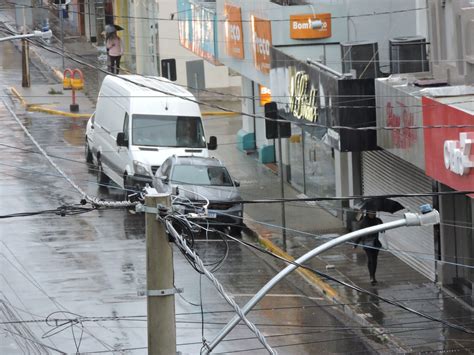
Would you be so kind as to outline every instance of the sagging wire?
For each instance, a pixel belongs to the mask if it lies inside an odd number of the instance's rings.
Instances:
[[[28,41],[48,51],[65,57],[73,61],[106,74],[114,76],[122,80],[147,89],[195,103],[220,110],[224,112],[236,113],[248,117],[267,120],[270,119],[262,115],[248,113],[241,111],[237,111],[214,104],[195,99],[196,98],[173,93],[155,88],[132,80],[119,75],[110,73],[106,70],[84,61],[73,57],[69,54],[61,53],[59,49],[55,50],[49,46],[29,40]],[[295,122],[292,123],[299,126],[309,126],[323,128],[328,128],[353,131],[368,130],[398,130],[401,128],[391,127],[365,127],[337,126],[329,127],[318,123],[304,122]],[[454,127],[458,128],[465,127],[472,127],[472,125],[433,125],[429,126],[407,126],[403,129],[440,128],[447,128]],[[275,122],[288,122],[287,120],[283,119],[271,120]],[[153,80],[163,81],[163,79],[153,77]],[[149,77],[141,75],[145,78],[149,78]],[[356,106],[354,107],[361,108],[361,106]],[[460,103],[465,103],[465,101],[461,101]]]
[[[474,334],[474,331],[468,329],[462,326],[454,324],[448,321],[434,317],[419,311],[417,311],[396,301],[378,295],[362,288],[337,279],[329,275],[305,265],[298,264],[294,261],[289,260],[262,248],[234,237],[219,230],[214,231],[220,234],[225,234],[225,236],[242,244],[280,260],[288,264],[292,264],[299,267],[304,268],[326,279],[337,283],[341,285],[352,289],[358,292],[363,293],[402,309],[426,319],[437,322],[454,329],[470,334]]]
[[[48,214],[52,214],[57,215],[62,217],[81,214],[93,211],[99,208],[95,207],[97,206],[93,206],[92,208],[80,206],[72,205],[64,205],[54,209],[37,211],[16,213],[5,215],[0,215],[0,219],[14,218],[19,217],[25,217],[39,215]]]
[[[138,202],[122,201],[105,201],[96,197],[90,196],[83,191],[75,182],[70,179],[56,163],[52,160],[44,149],[40,145],[32,135],[21,121],[13,110],[3,97],[3,100],[4,105],[10,113],[15,120],[20,126],[25,133],[34,144],[37,148],[48,161],[61,175],[71,186],[83,196],[83,201],[86,201],[90,203],[94,206],[113,207],[130,207],[135,206]]]
[[[363,293],[392,305],[429,320],[437,322],[454,329],[470,334],[474,334],[474,330],[471,330],[464,327],[429,315],[413,309],[398,302],[376,294],[365,289],[364,288],[347,283],[306,265],[303,265],[287,259],[267,250],[229,235],[225,235],[229,238],[258,251],[271,256],[287,264],[291,264],[308,270],[323,278],[339,284],[345,287],[350,288],[358,292]],[[216,231],[219,233],[224,233],[220,231]]]
[[[268,350],[270,354],[277,354],[270,346],[263,335],[253,323],[249,321],[238,305],[225,291],[222,285],[206,267],[195,251],[191,249],[187,242],[186,238],[183,238],[176,230],[173,225],[173,221],[177,220],[175,216],[164,211],[162,211],[159,217],[163,223],[169,236],[183,253],[183,254],[193,267],[200,275],[204,274],[208,277],[225,300],[230,304],[241,319],[257,337],[264,347]],[[183,222],[179,222],[188,232],[192,230],[190,224],[184,224]],[[203,339],[203,348],[207,348],[207,341]]]
[[[46,339],[62,332],[70,328],[72,333],[73,338],[76,349],[76,353],[80,353],[80,347],[83,339],[84,331],[84,327],[81,321],[81,316],[77,314],[71,312],[63,311],[56,311],[51,313],[45,318],[45,323],[49,326],[53,328],[42,335],[42,339]],[[64,321],[60,323],[56,320],[54,320],[54,324],[51,318],[57,313],[60,313],[65,315],[68,314],[75,316],[75,318],[71,318]],[[76,339],[76,335],[74,331],[74,327],[79,326],[81,331],[79,338],[80,339]]]

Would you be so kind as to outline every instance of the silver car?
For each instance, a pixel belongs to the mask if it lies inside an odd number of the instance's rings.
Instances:
[[[226,168],[221,161],[215,158],[209,158],[190,156],[170,156],[155,173],[154,186],[158,192],[171,194],[177,186],[178,193],[174,200],[174,204],[182,214],[203,212],[203,208],[209,200],[207,219],[197,219],[195,223],[217,227],[230,227],[231,234],[239,235],[243,226],[243,208],[242,199],[238,188],[240,183],[232,179]]]

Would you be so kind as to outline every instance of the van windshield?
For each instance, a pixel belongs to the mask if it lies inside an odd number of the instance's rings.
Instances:
[[[205,148],[206,144],[201,119],[200,117],[178,116],[166,116],[150,115],[134,114],[132,117],[132,144],[143,146],[179,147],[198,148]]]

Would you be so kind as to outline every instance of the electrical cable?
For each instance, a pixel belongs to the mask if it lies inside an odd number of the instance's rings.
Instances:
[[[246,113],[246,112],[233,110],[214,104],[202,101],[183,95],[177,94],[151,87],[116,74],[112,74],[103,69],[86,62],[81,59],[73,58],[70,54],[62,53],[40,43],[29,40],[29,41],[46,50],[65,57],[78,63],[104,73],[121,79],[127,82],[158,92],[188,101],[220,110],[224,112],[236,113],[246,117],[257,118],[266,120],[270,120],[270,119],[262,115]],[[370,130],[400,130],[400,127],[374,127],[376,126],[366,127],[338,126],[329,126],[307,121],[292,121],[290,122],[298,126],[305,126],[322,128],[326,129],[328,128],[353,131]],[[448,128],[461,128],[474,127],[474,125],[427,125],[423,126],[408,126],[402,128],[404,129]],[[283,119],[271,119],[272,121],[285,123],[290,121]],[[159,81],[168,82],[165,79],[156,77],[151,77],[151,79]],[[468,101],[462,101],[457,103],[471,102],[470,100]],[[176,84],[175,85],[187,87],[187,86]],[[150,77],[141,75],[144,77],[150,79]],[[456,104],[457,102],[453,102],[449,104]],[[427,105],[422,106],[427,108]]]
[[[434,255],[431,253],[426,253],[409,251],[392,248],[374,247],[370,247],[370,249],[379,250],[379,251],[388,252],[393,254],[410,255],[414,258],[424,260],[432,261],[441,264],[443,264],[474,269],[474,266],[466,264],[447,261],[445,260],[439,260],[428,256]],[[216,212],[216,213],[234,218],[246,219],[259,224],[274,228],[280,230],[284,230],[307,236],[312,237],[313,240],[330,240],[336,238],[333,236],[326,236],[298,230],[287,227],[282,226],[260,221],[246,217],[237,217],[233,215],[222,212]],[[347,242],[344,244],[353,245],[357,245],[352,242]],[[455,256],[444,255],[445,258],[453,257]],[[473,260],[474,258],[466,258],[461,259]],[[474,226],[468,229],[474,230]],[[355,211],[353,210],[347,209],[350,211]],[[440,225],[444,225],[441,222]]]
[[[219,292],[224,298],[234,309],[241,319],[257,337],[264,347],[272,354],[276,354],[266,341],[264,336],[261,333],[246,317],[238,305],[232,298],[228,296],[223,287],[215,277],[206,269],[198,256],[187,244],[186,239],[181,236],[174,228],[172,224],[172,215],[168,215],[164,216],[162,221],[165,225],[166,229],[177,245],[179,244],[180,249],[184,249],[186,258],[191,257],[196,267],[199,267],[199,273],[204,274],[210,279]],[[207,343],[202,346],[206,347]]]
[[[28,137],[35,145],[38,149],[48,161],[62,176],[72,187],[82,195],[84,199],[92,204],[97,206],[112,207],[129,207],[134,206],[137,204],[127,201],[103,201],[96,197],[92,197],[88,195],[73,181],[66,175],[63,171],[48,155],[19,119],[15,113],[10,107],[7,102],[3,99],[4,106],[5,106],[15,120],[17,122]]]
[[[235,203],[253,204],[262,203],[274,203],[305,202],[336,201],[343,201],[359,199],[361,200],[375,198],[396,198],[403,197],[407,198],[444,196],[455,195],[464,195],[473,194],[474,190],[470,190],[466,191],[456,191],[434,192],[412,193],[413,194],[399,193],[398,194],[392,193],[380,195],[357,195],[351,196],[329,197],[316,197],[296,198],[274,199],[266,199],[244,200]],[[37,173],[44,175],[48,175],[43,172],[38,171],[2,163],[0,164]],[[111,185],[97,183],[98,185],[111,188],[133,192],[137,192],[137,190],[125,189]],[[78,163],[87,164],[86,163],[57,156],[51,156],[59,159],[63,159]],[[0,144],[0,145],[22,150],[24,149],[4,144]],[[89,184],[94,182],[87,180]],[[224,201],[212,201],[216,203]],[[307,208],[314,208],[312,205]],[[177,183],[181,181],[173,181]],[[213,188],[211,185],[209,188]],[[31,151],[35,153],[37,152]]]
[[[68,216],[80,214],[89,212],[93,211],[97,209],[96,207],[88,208],[89,207],[78,206],[64,205],[55,209],[35,211],[29,212],[24,212],[16,213],[5,215],[0,215],[0,219],[12,218],[19,217],[25,217],[46,214],[52,214],[64,217],[64,216]]]
[[[396,10],[349,15],[331,16],[330,19],[350,19],[364,17],[370,17],[410,13],[429,9],[426,7],[417,7],[413,8]],[[114,14],[114,18],[120,19],[164,21],[179,22],[184,20],[178,18],[174,19],[174,15],[178,15],[187,12],[193,12],[193,9],[187,9],[185,10],[170,12],[170,15],[173,14],[173,18],[167,17],[158,17],[136,16],[118,15]],[[38,9],[51,10],[51,7],[47,6],[22,4],[21,7]],[[68,13],[87,16],[95,15],[95,13],[86,11],[76,11],[69,9]],[[194,23],[199,22],[209,22],[209,20],[196,17],[191,17],[187,16],[186,19],[191,19]],[[262,19],[262,20],[274,22],[290,22],[290,19]],[[264,8],[263,12],[267,13],[274,11],[278,12],[282,10],[277,8]],[[15,2],[6,1],[6,4],[18,6]],[[227,22],[227,20],[214,19],[213,22]],[[252,20],[245,20],[241,19],[242,23],[252,23]]]
[[[410,308],[396,301],[391,300],[385,297],[381,296],[362,288],[337,279],[329,275],[305,265],[298,264],[294,261],[288,260],[260,247],[238,239],[226,234],[226,237],[239,242],[240,243],[263,253],[271,256],[287,264],[291,264],[308,270],[325,279],[329,280],[356,291],[360,293],[363,293],[392,305],[429,320],[440,323],[448,327],[470,334],[474,334],[474,330],[470,330],[466,328],[438,318],[436,318],[424,313]],[[216,231],[219,233],[224,233],[220,231]]]
[[[52,297],[45,291],[41,285],[21,262],[18,258],[8,246],[4,241],[0,241],[3,245],[6,250],[11,254],[18,265],[20,265],[22,270],[20,270],[20,267],[16,265],[3,253],[1,253],[10,265],[14,268],[30,283],[39,291],[61,311],[68,312],[67,308],[62,305],[59,301]],[[93,338],[105,348],[112,349],[113,347],[97,337],[91,332],[86,329],[87,334]]]

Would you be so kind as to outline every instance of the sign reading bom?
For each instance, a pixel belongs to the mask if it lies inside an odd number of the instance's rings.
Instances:
[[[295,39],[318,39],[327,38],[331,37],[331,13],[322,13],[320,14],[308,14],[290,15],[290,38]]]

